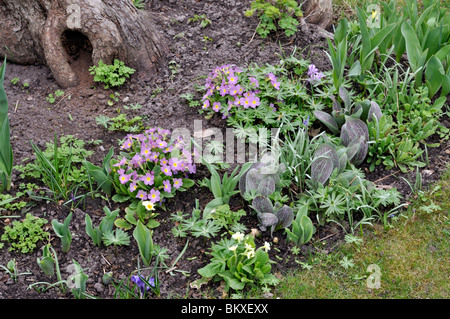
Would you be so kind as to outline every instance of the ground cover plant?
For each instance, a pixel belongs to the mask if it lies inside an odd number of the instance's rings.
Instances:
[[[389,262],[360,255],[373,240],[386,237],[394,229],[403,229],[402,220],[416,205],[439,225],[436,231],[445,235],[448,227],[446,208],[437,186],[428,194],[424,188],[439,177],[448,162],[450,128],[447,79],[449,72],[449,10],[437,1],[427,1],[418,6],[414,0],[397,7],[394,2],[373,2],[379,10],[367,11],[367,3],[354,8],[354,14],[334,21],[329,39],[312,27],[309,31],[300,27],[301,12],[295,1],[199,2],[133,2],[137,9],[156,11],[167,17],[157,20],[166,37],[172,41],[167,61],[155,79],[139,75],[117,59],[111,66],[78,60],[94,73],[77,87],[64,89],[64,98],[48,101],[60,89],[51,76],[40,76],[47,68],[3,62],[0,92],[0,172],[2,192],[0,198],[0,298],[134,299],[143,298],[242,298],[255,295],[267,298],[334,296],[327,287],[315,295],[308,282],[298,285],[295,278],[306,279],[311,269],[317,269],[319,278],[331,262],[341,267],[335,276],[350,272],[357,291],[381,292],[377,296],[393,297],[368,281],[367,263],[379,265],[384,274]],[[397,285],[395,296],[419,296]],[[434,235],[432,247],[445,252],[444,243]],[[444,289],[436,288],[433,297],[446,297]],[[24,91],[15,79],[21,79],[30,85]],[[437,263],[446,262],[440,254]]]

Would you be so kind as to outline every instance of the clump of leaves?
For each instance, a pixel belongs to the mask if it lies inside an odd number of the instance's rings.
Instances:
[[[32,142],[31,143],[36,156],[35,160],[24,165],[16,165],[15,169],[22,173],[21,178],[37,179],[42,181],[50,191],[55,200],[63,199],[72,203],[76,202],[79,198],[79,190],[84,189],[89,189],[89,177],[82,162],[86,158],[94,153],[85,149],[86,142],[77,139],[70,135],[61,137],[59,145],[57,136],[55,135],[54,143],[46,143],[46,149],[42,150]]]
[[[192,236],[197,237],[211,238],[216,236],[222,227],[222,226],[216,223],[215,220],[207,219],[203,219],[201,216],[202,212],[199,208],[199,203],[196,199],[196,205],[193,210],[190,218],[186,218],[186,215],[181,212],[176,213],[171,215],[171,219],[176,223],[176,227],[172,228],[172,232],[175,237],[186,237],[190,233]]]
[[[32,252],[36,247],[37,242],[46,239],[50,234],[44,230],[43,226],[49,222],[45,219],[36,217],[29,213],[28,213],[23,221],[13,221],[11,226],[9,225],[5,226],[4,233],[1,238],[2,242],[3,241],[9,242],[11,245],[9,251],[18,251],[24,253]]]
[[[242,290],[247,286],[261,286],[264,290],[268,290],[268,286],[276,286],[280,281],[271,273],[273,261],[269,259],[268,251],[271,246],[266,242],[263,246],[256,248],[253,236],[240,233],[232,234],[232,239],[223,239],[211,246],[211,259],[209,264],[202,268],[198,269],[198,273],[205,279],[210,278],[216,281],[224,280],[225,284],[225,290],[233,289],[238,291]]]
[[[111,87],[117,87],[123,85],[128,77],[135,73],[135,70],[131,68],[126,66],[124,62],[117,59],[115,59],[112,65],[106,65],[101,59],[97,66],[91,66],[89,69],[90,73],[94,75],[94,81],[103,83],[105,89],[109,89]]]
[[[102,115],[100,115],[95,119],[98,125],[102,125],[109,131],[121,131],[131,133],[136,133],[142,131],[144,128],[143,122],[143,118],[139,116],[136,116],[130,119],[129,120],[126,114],[122,113],[117,116],[112,118]]]
[[[298,4],[295,0],[254,0],[251,4],[251,9],[245,12],[246,17],[252,16],[256,13],[260,19],[260,23],[256,29],[256,31],[262,38],[266,38],[270,33],[272,31],[277,31],[277,29],[282,29],[287,37],[292,36],[297,32],[297,27],[299,24],[298,17],[302,17],[303,14]]]
[[[215,222],[217,224],[227,229],[232,228],[230,229],[235,229],[241,218],[247,214],[243,209],[236,211],[231,210],[228,204],[223,205],[219,206],[211,212],[211,217]],[[241,225],[240,227],[246,227]]]

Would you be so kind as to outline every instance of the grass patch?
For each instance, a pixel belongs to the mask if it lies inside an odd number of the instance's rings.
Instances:
[[[405,213],[395,218],[390,229],[386,230],[380,225],[372,226],[364,235],[364,241],[359,244],[344,243],[338,250],[330,254],[317,253],[308,258],[307,267],[284,275],[282,281],[272,293],[274,298],[289,299],[441,299],[449,298],[450,249],[449,245],[450,225],[448,213],[450,209],[450,165],[439,182],[416,199]],[[369,265],[379,266],[379,288],[373,277],[376,273],[375,269],[370,270]]]

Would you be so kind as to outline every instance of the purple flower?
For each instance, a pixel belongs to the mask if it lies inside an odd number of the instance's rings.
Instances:
[[[271,82],[275,89],[278,90],[280,89],[280,82],[276,81],[272,82]]]
[[[160,165],[168,165],[169,161],[165,158],[161,159],[160,163],[162,164]]]
[[[250,77],[249,79],[252,84],[256,87],[259,87],[259,83],[257,79],[254,77]]]
[[[319,73],[319,71],[314,64],[312,64],[308,67],[308,71],[307,74],[311,77],[313,77],[318,71]]]
[[[116,167],[125,165],[126,163],[126,159],[124,156],[121,161],[113,165],[114,166]]]
[[[161,171],[167,176],[172,176],[172,172],[170,166],[166,165],[164,165],[161,167]]]
[[[213,105],[212,109],[216,112],[218,112],[220,109],[221,103],[219,102],[214,102]]]
[[[142,160],[142,156],[141,158],[140,154],[136,153],[133,157],[130,162],[130,164],[135,166],[136,167],[140,165]]]
[[[273,82],[277,80],[276,76],[275,76],[271,71],[267,76],[271,82]]]
[[[180,178],[175,178],[173,181],[173,186],[175,189],[179,189],[183,184],[182,179]]]
[[[131,148],[131,147],[133,143],[131,139],[129,137],[124,143],[123,145],[122,143],[121,149],[126,149]]]
[[[203,104],[202,109],[207,109],[210,105],[210,101],[209,100],[205,100]]]
[[[148,198],[148,194],[144,191],[143,190],[139,190],[136,196],[136,198],[137,198],[144,201],[145,200]]]
[[[144,144],[141,149],[141,155],[144,157],[148,157],[151,153],[151,147],[149,146],[150,145]]]
[[[233,73],[229,75],[228,78],[229,84],[236,84],[238,80],[238,77],[233,74],[235,73]]]
[[[154,175],[152,173],[154,172],[148,172],[148,173],[140,178],[140,180],[144,182],[145,185],[153,185],[154,181]]]
[[[171,185],[169,180],[165,180],[164,182],[163,180],[164,190],[164,191],[170,193],[171,191]]]
[[[152,202],[154,203],[160,201],[161,197],[160,199],[160,191],[156,190],[157,189],[152,189],[150,192],[149,196],[148,194],[148,199]]]
[[[159,138],[156,142],[157,144],[160,149],[165,149],[163,148],[167,147],[167,142],[160,139]]]
[[[250,105],[250,101],[248,97],[246,98],[241,98],[240,102],[241,106],[242,104],[244,108],[248,108]]]
[[[119,176],[119,180],[121,184],[125,184],[126,183],[130,180],[130,176],[132,175],[129,174],[123,174]]]
[[[309,82],[317,82],[321,80],[324,76],[324,74],[318,70],[314,64],[312,64],[308,67],[308,71],[307,73],[309,77],[307,80]]]
[[[144,282],[139,275],[133,275],[131,278],[131,279],[138,287],[140,291],[141,295],[141,298],[150,288],[151,285],[153,287],[155,287],[154,277],[150,278],[150,280],[147,280],[150,285],[150,286],[148,286]]]
[[[240,94],[240,90],[242,89],[240,85],[238,83],[237,85],[229,87],[229,91],[230,95],[235,96]]]
[[[158,160],[160,154],[158,152],[154,152],[152,153],[150,158],[156,163]]]
[[[180,168],[180,160],[178,158],[174,157],[169,159],[169,164],[172,170],[176,171],[180,170],[181,166]]]
[[[163,151],[163,153],[169,153],[173,150],[173,146],[171,145],[167,146]]]
[[[222,86],[220,88],[220,94],[223,98],[228,92],[228,86],[224,84],[222,84]]]
[[[308,115],[307,119],[303,121],[303,125],[308,126],[310,118],[309,115]]]
[[[135,182],[132,182],[132,184],[131,182],[129,186],[129,190],[132,194],[137,188],[137,183]]]

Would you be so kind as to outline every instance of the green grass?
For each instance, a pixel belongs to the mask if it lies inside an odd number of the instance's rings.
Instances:
[[[272,292],[274,298],[289,299],[424,299],[445,299],[450,297],[449,272],[450,274],[450,249],[449,245],[450,225],[448,213],[450,209],[450,164],[439,182],[412,203],[406,211],[392,222],[392,227],[386,231],[380,224],[368,229],[364,234],[363,242],[359,244],[349,244],[344,242],[335,252],[328,254],[316,253],[308,258],[309,270],[299,267],[299,270],[284,274],[281,282]],[[368,278],[372,273],[367,270],[370,264],[378,265],[380,272],[380,287],[368,287],[367,283],[372,284],[373,280]],[[353,263],[346,268],[341,264],[344,257]],[[429,213],[431,203],[440,207]]]

